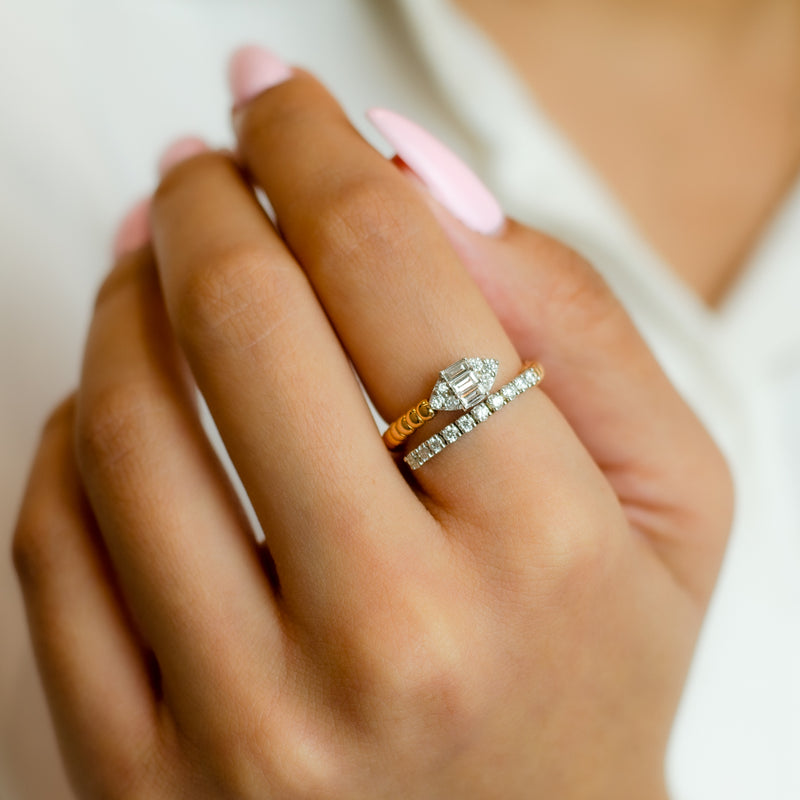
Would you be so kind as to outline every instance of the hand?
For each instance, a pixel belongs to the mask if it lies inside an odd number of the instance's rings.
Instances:
[[[121,257],[97,297],[77,398],[60,407],[46,427],[15,535],[15,555],[40,668],[72,781],[82,796],[110,798],[656,798],[664,796],[663,758],[672,719],[727,536],[732,494],[723,460],[703,429],[669,384],[618,303],[588,266],[554,241],[509,221],[495,237],[476,234],[451,217],[357,135],[336,103],[311,76],[296,70],[238,110],[239,155],[276,210],[279,236],[232,159],[222,153],[200,153],[169,170],[155,194],[152,211],[153,244]],[[349,361],[384,418],[392,419],[428,394],[440,368],[469,354],[500,359],[499,386],[531,356],[545,363],[547,380],[412,474],[400,469],[381,441]],[[259,546],[199,423],[189,372],[196,379],[266,535]]]

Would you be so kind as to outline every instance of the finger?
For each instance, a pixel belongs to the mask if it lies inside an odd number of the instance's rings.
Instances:
[[[332,97],[310,75],[296,70],[289,79],[263,92],[235,112],[240,152],[250,172],[269,197],[284,237],[303,266],[377,408],[386,419],[392,419],[429,394],[439,371],[460,357],[494,357],[501,363],[498,386],[513,377],[520,369],[520,358],[497,318],[461,264],[424,202],[403,177],[358,135]],[[447,508],[490,516],[497,522],[505,511],[508,481],[526,473],[551,498],[573,491],[575,485],[563,477],[569,474],[602,494],[602,480],[557,411],[542,397],[531,391],[498,419],[474,431],[419,470],[416,477],[428,495]],[[474,482],[476,463],[481,465],[481,483]],[[536,452],[538,465],[531,466],[531,453]]]
[[[155,744],[157,721],[157,701],[151,681],[148,653],[143,649],[118,594],[93,517],[81,487],[73,455],[74,403],[72,398],[57,409],[44,429],[17,523],[13,545],[14,561],[24,598],[32,643],[66,764],[86,763],[88,757],[99,766],[98,773],[110,777],[125,759],[144,757]],[[73,783],[86,789],[84,775],[72,774]]]
[[[306,277],[273,228],[250,188],[228,156],[209,152],[177,165],[165,176],[154,198],[152,221],[161,279],[172,324],[224,441],[264,529],[280,580],[282,600],[299,613],[312,615],[337,601],[346,585],[356,590],[371,558],[407,561],[411,547],[422,550],[430,520],[387,454],[348,361]],[[404,525],[381,524],[398,507],[405,512]]]
[[[427,200],[459,255],[524,357],[535,352],[548,364],[548,378],[543,390],[553,399],[612,484],[634,526],[646,533],[682,580],[703,598],[709,597],[727,540],[733,503],[730,476],[723,458],[706,431],[670,382],[624,309],[597,273],[585,261],[561,243],[512,221],[499,235],[484,237],[467,228],[428,195]]]
[[[124,217],[117,230],[113,244],[113,253],[115,258],[119,257],[125,253],[134,251],[144,246],[150,240],[149,223],[149,213],[150,201],[149,197],[139,201]]]
[[[258,663],[276,670],[281,657],[275,601],[241,512],[201,428],[179,356],[164,313],[151,251],[147,247],[122,257],[100,291],[88,337],[77,404],[77,452],[80,471],[122,589],[140,629],[159,660],[166,683],[182,686],[173,698],[211,703],[202,690],[210,673],[223,672],[234,686],[246,664]]]
[[[275,210],[281,231],[301,262],[379,411],[389,419],[429,392],[438,371],[461,355],[482,355],[488,350],[504,362],[504,377],[511,377],[520,365],[516,352],[422,203],[390,165],[358,135],[335,100],[310,76],[296,69],[291,78],[259,96],[236,113],[240,154],[258,184],[264,189]]]

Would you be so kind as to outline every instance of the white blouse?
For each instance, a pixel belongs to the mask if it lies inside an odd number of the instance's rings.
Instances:
[[[421,122],[461,153],[494,191],[510,215],[563,239],[591,259],[623,300],[673,380],[715,436],[731,463],[739,491],[736,524],[675,728],[669,758],[669,778],[675,800],[800,799],[800,423],[800,186],[786,199],[737,286],[720,309],[709,311],[681,282],[639,231],[606,185],[545,115],[499,52],[445,0],[294,0],[290,3],[249,0],[138,0],[134,2],[28,0],[0,6],[0,110],[0,488],[0,529],[10,531],[43,415],[75,383],[83,336],[96,283],[108,267],[110,235],[128,203],[153,187],[155,156],[174,135],[196,133],[221,146],[230,142],[223,62],[233,46],[255,40],[312,69],[333,89],[367,137],[385,151],[385,145],[363,120],[363,110],[373,105],[389,106]],[[0,562],[0,797],[12,800],[58,800],[68,797],[32,661],[10,563]]]

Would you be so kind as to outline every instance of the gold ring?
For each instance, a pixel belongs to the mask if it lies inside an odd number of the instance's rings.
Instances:
[[[539,385],[544,377],[544,368],[536,362],[529,361],[524,363],[520,373],[496,392],[488,396],[485,401],[475,405],[472,409],[412,450],[403,459],[413,471],[418,469],[445,449],[473,430],[514,400],[529,390]]]
[[[389,449],[396,450],[416,431],[432,419],[441,410],[466,411],[487,398],[494,384],[500,364],[496,359],[486,358],[461,358],[440,372],[430,397],[422,400],[389,425],[383,436],[384,441]]]

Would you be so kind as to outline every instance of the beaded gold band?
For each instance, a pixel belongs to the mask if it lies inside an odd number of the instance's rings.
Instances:
[[[416,431],[432,419],[439,410],[467,410],[486,399],[493,386],[500,365],[496,359],[480,358],[462,358],[440,372],[440,376],[435,385],[429,399],[421,401],[391,424],[383,436],[384,441],[389,449],[394,450],[398,448]]]
[[[499,391],[488,396],[485,401],[476,405],[470,410],[407,454],[404,459],[412,470],[418,469],[433,457],[484,422],[519,396],[540,383],[544,376],[544,368],[536,362],[525,362],[521,372],[513,380],[501,387]]]
[[[434,418],[437,412],[431,406],[427,398],[419,403],[392,423],[383,435],[384,441],[389,449],[394,450],[400,447],[404,441],[427,422]]]

